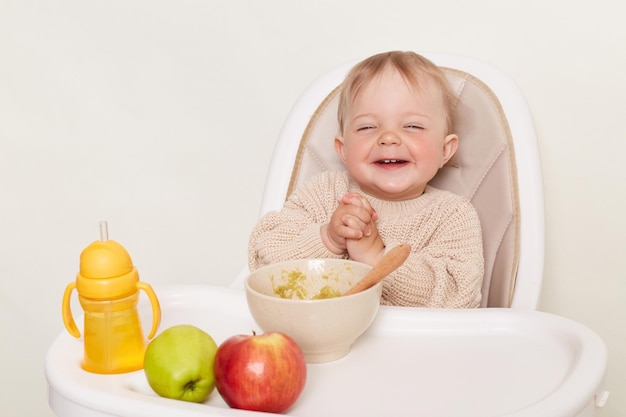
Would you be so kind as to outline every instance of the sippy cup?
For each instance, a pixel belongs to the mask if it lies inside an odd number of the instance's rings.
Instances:
[[[151,303],[153,320],[148,340],[154,336],[159,326],[161,314],[158,300],[151,286],[141,281],[128,253],[122,245],[108,238],[107,222],[100,222],[100,241],[95,241],[82,251],[80,258],[80,269],[75,281],[67,285],[63,296],[62,313],[65,327],[73,337],[80,338],[80,333],[71,314],[70,301],[72,290],[77,289],[80,304],[84,311],[84,356],[81,366],[86,371],[103,374],[123,373],[142,369],[146,345],[137,309],[139,290],[145,291]]]

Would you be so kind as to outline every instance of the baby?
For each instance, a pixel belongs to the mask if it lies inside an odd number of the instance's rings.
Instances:
[[[452,119],[456,98],[440,68],[425,58],[412,52],[391,51],[369,57],[352,68],[342,85],[338,114],[340,131],[334,142],[335,150],[346,166],[346,171],[325,172],[314,177],[290,196],[281,211],[270,212],[263,216],[251,234],[249,245],[249,266],[251,271],[270,263],[299,258],[346,258],[373,265],[391,248],[401,243],[408,243],[413,250],[404,264],[384,280],[381,303],[389,305],[459,308],[479,307],[484,266],[480,223],[476,211],[468,200],[449,192],[433,188],[427,184],[455,153],[460,139],[452,131]]]

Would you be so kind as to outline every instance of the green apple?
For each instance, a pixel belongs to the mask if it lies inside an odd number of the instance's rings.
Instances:
[[[165,330],[152,340],[147,347],[144,358],[144,370],[148,383],[157,394],[163,397],[193,402],[204,402],[215,388],[215,383],[213,367],[215,356],[218,346],[210,335],[201,329],[192,325],[175,325]]]

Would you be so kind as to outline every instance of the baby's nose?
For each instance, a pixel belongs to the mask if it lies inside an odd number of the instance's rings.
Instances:
[[[401,143],[401,140],[399,136],[393,132],[389,131],[386,131],[381,134],[378,141],[379,145],[396,145]]]

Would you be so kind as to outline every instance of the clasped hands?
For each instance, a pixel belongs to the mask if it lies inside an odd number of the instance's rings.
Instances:
[[[378,232],[376,222],[378,218],[377,214],[367,199],[358,193],[354,192],[349,192],[342,197],[328,224],[323,225],[320,231],[324,243],[329,250],[337,255],[348,253],[350,259],[372,265],[376,263],[383,255],[385,246]]]

